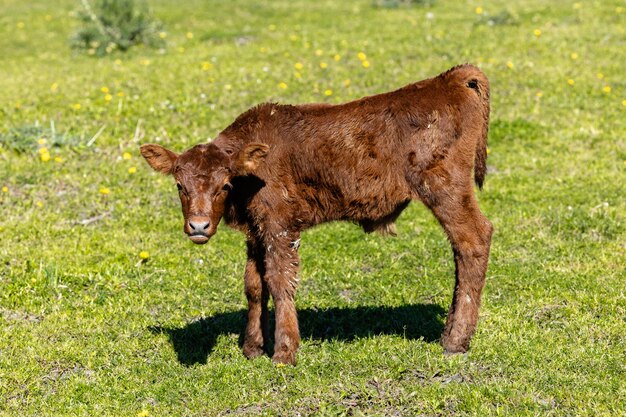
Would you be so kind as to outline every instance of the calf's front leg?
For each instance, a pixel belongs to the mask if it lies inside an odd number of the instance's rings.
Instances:
[[[266,263],[266,279],[268,287],[274,301],[276,326],[275,333],[275,346],[272,361],[278,363],[296,365],[296,353],[300,343],[300,335],[294,298],[298,280],[299,257],[297,251],[299,243],[299,234],[287,234],[283,232],[280,237],[270,238],[271,242],[267,246],[265,257]]]
[[[247,323],[244,337],[243,352],[246,357],[250,359],[260,356],[265,352],[266,346],[269,339],[268,324],[268,308],[267,308],[269,293],[267,286],[263,279],[264,269],[263,250],[258,246],[248,241],[248,259],[246,265],[244,278],[245,292],[248,302],[248,312]]]

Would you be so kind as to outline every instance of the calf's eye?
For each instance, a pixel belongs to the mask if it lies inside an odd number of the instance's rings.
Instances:
[[[179,183],[176,184],[178,191],[182,191],[182,185]]]

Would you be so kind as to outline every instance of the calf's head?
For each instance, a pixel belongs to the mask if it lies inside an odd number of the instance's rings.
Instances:
[[[232,188],[230,181],[233,176],[248,175],[255,171],[265,158],[269,148],[266,144],[256,143],[250,144],[240,151],[235,153],[225,152],[214,144],[209,143],[195,146],[179,155],[159,145],[153,144],[142,145],[140,149],[142,155],[154,170],[174,177],[181,202],[184,219],[184,231],[195,244],[205,244],[215,233],[219,222],[224,213],[227,196]]]

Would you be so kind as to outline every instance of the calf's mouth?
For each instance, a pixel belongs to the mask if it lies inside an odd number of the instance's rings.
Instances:
[[[208,242],[209,238],[209,237],[203,234],[192,234],[194,235],[190,235],[189,237],[192,242],[196,244],[204,244]]]

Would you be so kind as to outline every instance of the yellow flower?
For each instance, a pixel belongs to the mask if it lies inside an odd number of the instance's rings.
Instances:
[[[40,159],[44,162],[48,162],[51,158],[50,154],[46,152],[47,153],[43,153],[40,155]]]
[[[111,194],[110,193],[110,189],[106,187],[102,187],[99,189],[99,193],[105,195]]]
[[[333,58],[336,62],[340,61],[341,57],[339,54],[335,54],[333,57]]]
[[[202,69],[203,71],[207,71],[211,69],[212,68],[212,64],[209,62],[206,61],[202,63]]]
[[[144,260],[149,258],[149,256],[150,256],[148,251],[142,251],[139,253],[139,257]]]
[[[129,174],[133,174],[136,173],[136,169],[137,171],[136,167],[133,166],[133,167],[128,168],[128,172]]]
[[[108,102],[109,101],[111,101],[113,96],[111,94],[107,94],[104,96],[104,100]]]
[[[18,22],[16,26],[18,27],[16,28],[23,29],[25,26],[26,25],[22,22]]]
[[[287,84],[283,82],[282,82],[278,84],[278,87],[282,89],[287,89]]]
[[[300,79],[302,76],[300,72],[296,71],[294,74],[295,78]]]
[[[105,86],[104,86],[102,87],[101,87],[100,91],[103,93],[109,93],[109,89]]]
[[[40,152],[38,153],[42,155],[48,153],[49,153],[48,149],[45,147],[40,147],[42,148],[39,148],[38,152]]]
[[[345,87],[346,87],[350,86],[351,82],[351,80],[349,79],[345,79],[343,83]]]
[[[324,93],[325,95],[326,96],[330,96],[334,93],[333,92],[331,89],[327,89],[327,91],[326,89]]]
[[[114,62],[115,65],[122,65],[122,60],[118,59],[117,58]]]
[[[623,100],[622,103],[623,106],[626,106],[626,100]]]
[[[569,85],[574,85],[574,83],[575,83],[573,79],[568,79],[567,82]]]
[[[265,47],[261,47],[260,50],[261,53],[267,53],[268,51],[269,50]]]
[[[151,61],[148,59],[142,59],[140,62],[140,64],[146,66],[150,65]]]
[[[482,14],[483,12],[483,8],[481,7],[476,7],[475,9],[475,13],[478,14]]]
[[[604,91],[602,92],[609,93],[611,92],[611,87],[607,85],[608,86],[604,86],[602,90]]]
[[[491,152],[490,148],[487,147],[486,150],[487,155],[489,155]]]
[[[63,161],[61,157],[58,156],[54,158],[54,161],[58,163],[61,163]]]
[[[596,76],[598,79],[602,79],[604,78],[604,74],[602,73],[597,73]]]
[[[622,7],[616,7],[615,10],[616,13],[621,14],[624,10],[624,8]]]
[[[368,60],[364,60],[363,62],[362,60],[362,66],[365,68],[369,68],[370,66],[370,62]]]
[[[232,89],[232,85],[228,84],[224,85],[224,87],[226,90],[230,90]]]
[[[159,38],[161,39],[165,39],[167,37],[167,33],[165,31],[161,31],[160,33],[159,31]]]
[[[315,55],[317,56],[321,56],[323,53],[324,52],[320,49],[318,49],[315,51]]]
[[[298,36],[294,34],[291,34],[289,37],[290,40],[292,41],[296,41],[298,40]]]
[[[533,32],[533,34],[537,37],[541,36],[542,32],[540,29],[535,29]]]
[[[118,92],[116,95],[119,97],[124,97],[125,95],[125,93],[123,92]]]
[[[320,62],[320,65],[319,63],[320,68],[325,69],[329,66],[328,65],[326,62]]]
[[[294,64],[294,68],[299,71],[303,69],[303,64],[299,62],[297,62]]]
[[[72,105],[72,108],[75,110],[80,110],[82,106],[81,105],[80,103],[76,103]]]
[[[149,417],[149,413],[147,409],[146,411],[145,409],[143,410],[137,414],[137,417]]]
[[[179,53],[183,53],[185,52],[185,48],[182,46],[178,47],[177,49]]]
[[[42,208],[43,206],[43,202],[39,201],[37,201],[36,204],[37,207]]]
[[[574,3],[573,6],[574,9],[581,9],[582,7],[582,3],[578,2],[576,3]]]
[[[58,87],[58,83],[54,82],[50,87],[50,91],[54,92],[57,91]]]
[[[514,68],[514,64],[510,61],[509,60],[506,64],[509,69],[513,69]]]
[[[275,31],[277,27],[276,26],[275,24],[270,24],[268,27],[269,30],[271,31]]]
[[[365,61],[367,58],[366,54],[362,52],[359,52],[357,55],[358,59],[361,61]]]
[[[9,189],[8,188],[7,186],[3,186],[2,188],[2,192],[7,193]]]
[[[571,52],[570,57],[573,60],[577,60],[579,57],[580,56],[576,53],[572,53]]]
[[[539,98],[541,98],[543,94],[540,90],[539,92],[536,93],[536,97]]]
[[[47,143],[47,140],[44,138],[40,138],[39,140],[38,138],[38,143],[39,145],[43,145]]]
[[[186,34],[186,38],[190,40],[193,39],[194,36],[192,32],[187,32]]]
[[[122,156],[124,160],[130,160],[132,157],[132,155],[128,152],[124,152]]]

